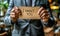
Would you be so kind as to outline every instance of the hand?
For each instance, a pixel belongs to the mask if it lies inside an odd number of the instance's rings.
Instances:
[[[44,22],[48,22],[48,21],[50,17],[49,12],[42,7],[41,7],[38,12],[38,16],[39,15],[41,20]]]
[[[20,14],[22,14],[20,9],[19,11],[19,8],[15,6],[11,11],[10,16],[12,21],[15,22],[16,22],[19,17]]]

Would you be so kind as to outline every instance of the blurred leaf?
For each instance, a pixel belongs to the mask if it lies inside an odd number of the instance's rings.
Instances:
[[[59,11],[59,9],[56,9],[52,11],[58,13]]]
[[[8,7],[8,2],[7,1],[4,1],[0,2],[0,9],[1,7],[3,12],[4,10],[2,9],[5,9],[5,11]]]

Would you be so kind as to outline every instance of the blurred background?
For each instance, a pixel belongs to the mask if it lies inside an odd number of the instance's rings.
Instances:
[[[53,15],[56,22],[56,25],[54,30],[54,36],[60,36],[60,0],[48,0],[50,7],[49,9],[51,9],[51,11]],[[4,25],[4,17],[9,5],[9,2],[10,0],[0,0],[0,27],[2,25],[3,26]],[[8,26],[5,28],[7,31],[9,28],[11,29],[11,26]],[[8,32],[10,35],[11,36],[11,30],[9,30],[10,32]],[[7,27],[8,29],[6,29]],[[48,36],[47,34],[46,36]],[[1,27],[0,28],[1,28]],[[0,31],[1,31],[1,30]],[[0,34],[1,34],[1,33]],[[8,35],[9,36],[9,35]]]

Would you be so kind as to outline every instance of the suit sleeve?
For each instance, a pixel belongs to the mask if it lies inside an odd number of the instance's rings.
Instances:
[[[14,1],[12,0],[10,0],[9,6],[4,19],[4,23],[7,24],[11,24],[10,12],[14,5]]]

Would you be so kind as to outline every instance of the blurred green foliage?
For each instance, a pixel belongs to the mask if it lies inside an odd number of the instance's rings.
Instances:
[[[56,9],[52,11],[58,13],[59,11],[59,9]]]
[[[0,8],[8,9],[6,8],[8,8],[8,4],[7,1],[1,1],[0,4]]]

